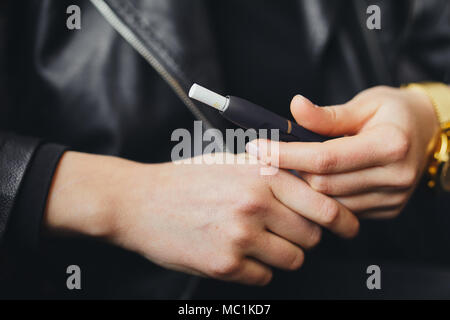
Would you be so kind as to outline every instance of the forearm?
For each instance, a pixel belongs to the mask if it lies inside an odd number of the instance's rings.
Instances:
[[[43,226],[47,231],[60,233],[65,232],[73,233],[96,237],[107,237],[114,228],[114,215],[120,196],[119,187],[126,183],[127,171],[141,164],[115,157],[73,152],[66,152],[61,159],[54,175],[48,198],[44,216]]]

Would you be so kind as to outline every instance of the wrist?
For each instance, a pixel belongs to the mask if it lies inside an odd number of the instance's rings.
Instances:
[[[44,226],[49,232],[77,234],[101,238],[108,238],[115,228],[116,207],[120,197],[121,176],[126,175],[126,171],[133,167],[137,163],[113,157],[94,155],[75,152],[66,152],[61,159],[55,172],[49,193],[44,218]]]
[[[418,86],[412,86],[408,87],[408,91],[411,98],[415,105],[419,106],[420,108],[424,110],[425,114],[429,120],[428,122],[432,125],[436,132],[440,129],[439,118],[435,108],[431,99],[427,93]]]
[[[411,111],[413,116],[411,121],[414,123],[414,131],[423,147],[422,152],[425,152],[427,159],[431,155],[435,147],[440,129],[439,119],[430,97],[421,89],[415,86],[410,86],[405,90],[403,90],[407,97],[408,101],[408,107]]]
[[[410,89],[409,92],[420,92],[427,96],[435,113],[436,119],[438,123],[438,128],[434,137],[429,159],[427,171],[429,176],[428,186],[433,188],[437,185],[446,191],[450,191],[450,172],[448,163],[449,161],[449,147],[448,147],[450,127],[450,87],[446,84],[434,82],[425,82],[421,83],[413,83],[406,86],[406,89]]]

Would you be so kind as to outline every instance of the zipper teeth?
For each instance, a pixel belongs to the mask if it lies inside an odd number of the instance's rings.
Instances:
[[[168,84],[173,89],[176,94],[194,115],[198,119],[202,120],[205,127],[208,128],[212,128],[212,126],[186,94],[179,83],[175,80],[151,53],[146,49],[144,45],[126,25],[122,23],[115,13],[111,9],[103,0],[90,0],[91,2],[99,11],[117,32],[144,58],[160,75]],[[192,292],[199,282],[199,278],[193,276],[189,281],[187,288],[182,295],[182,299],[187,299],[191,297]],[[222,150],[225,145],[222,140]],[[220,139],[215,142],[220,143]]]
[[[196,117],[200,120],[202,120],[206,128],[213,128],[211,124],[198,109],[196,105],[189,98],[179,83],[165,68],[145,46],[137,37],[118,17],[106,3],[102,0],[90,0],[93,5],[94,5],[117,32],[144,58],[160,75],[170,86],[176,94],[194,115]]]

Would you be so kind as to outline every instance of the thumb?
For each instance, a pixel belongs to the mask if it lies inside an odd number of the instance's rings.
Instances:
[[[291,113],[298,124],[310,130],[320,134],[330,136],[349,135],[356,134],[372,113],[368,113],[362,105],[360,107],[353,99],[345,104],[332,106],[320,107],[314,104],[306,98],[300,95],[296,95],[291,102]]]

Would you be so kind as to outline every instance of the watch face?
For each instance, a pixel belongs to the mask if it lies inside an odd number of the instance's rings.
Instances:
[[[450,192],[450,161],[446,161],[443,166],[441,173],[441,186],[444,191],[449,192]]]

